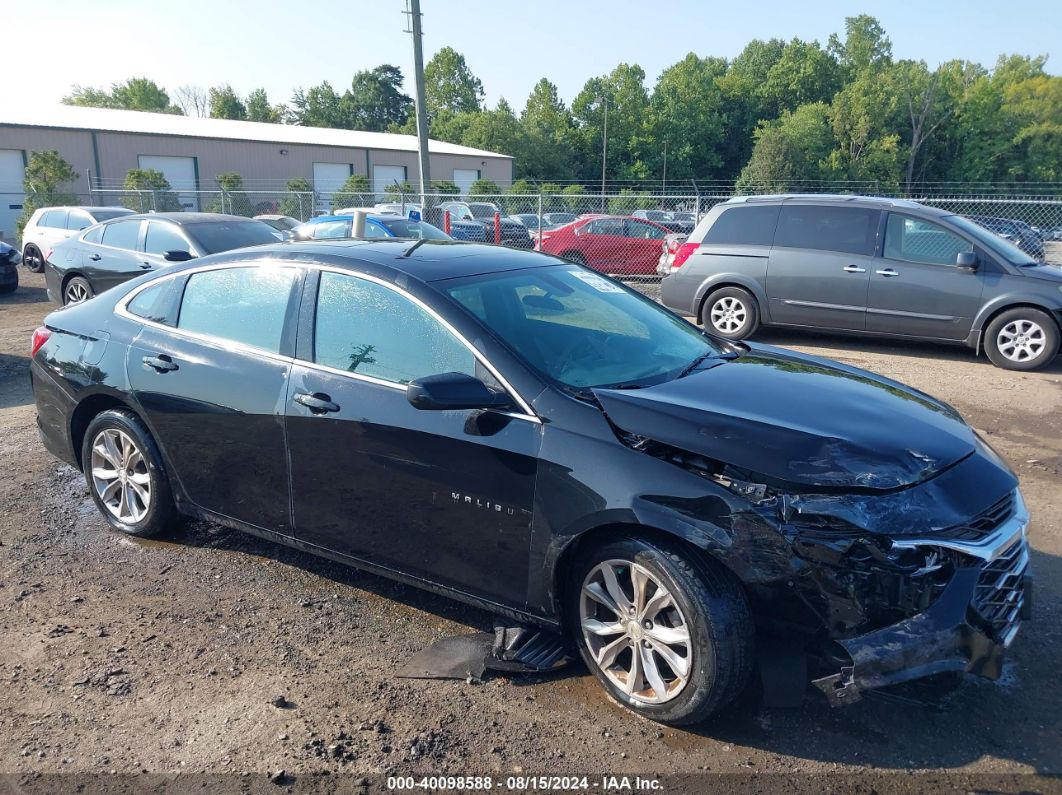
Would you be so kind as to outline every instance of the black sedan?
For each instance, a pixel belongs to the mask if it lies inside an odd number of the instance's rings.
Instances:
[[[106,290],[144,273],[175,263],[243,247],[277,242],[281,235],[266,223],[244,217],[205,213],[176,212],[125,216],[91,226],[79,235],[56,245],[53,250],[45,254],[45,275],[48,294],[51,301],[65,305],[81,303]]]
[[[210,519],[483,607],[511,620],[568,636],[611,697],[648,718],[677,725],[699,721],[735,697],[750,677],[757,648],[769,650],[797,698],[810,677],[833,704],[851,703],[865,690],[950,671],[999,677],[1003,655],[1025,615],[1028,576],[1027,517],[1015,476],[953,409],[922,393],[868,372],[785,350],[715,339],[618,282],[551,256],[481,245],[430,241],[323,241],[232,252],[147,275],[90,302],[51,314],[33,336],[31,372],[41,435],[50,452],[83,471],[92,500],[115,531],[143,536],[164,532],[180,514]]]

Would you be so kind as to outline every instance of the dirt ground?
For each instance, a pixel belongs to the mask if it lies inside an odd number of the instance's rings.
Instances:
[[[166,541],[138,542],[112,532],[97,514],[79,474],[48,456],[37,438],[27,359],[30,335],[48,310],[41,277],[23,272],[23,287],[0,300],[0,683],[0,791],[21,791],[55,773],[174,774],[250,774],[249,782],[285,770],[281,783],[345,781],[376,788],[387,774],[660,774],[751,773],[768,791],[791,790],[820,774],[878,776],[877,791],[951,789],[960,779],[979,789],[1043,791],[1059,783],[1025,774],[1062,774],[1061,679],[1062,633],[1062,357],[1049,370],[1025,375],[999,370],[965,349],[799,334],[764,333],[761,340],[828,356],[891,376],[951,402],[992,442],[1020,474],[1030,514],[1037,611],[1015,641],[1002,682],[970,681],[938,709],[872,697],[845,709],[832,709],[810,692],[801,710],[769,710],[748,699],[698,730],[671,730],[643,721],[607,701],[594,679],[580,666],[553,677],[490,677],[482,683],[399,680],[391,674],[408,655],[442,637],[491,627],[490,615],[222,528],[200,523]],[[1013,774],[1010,785],[974,786]]]

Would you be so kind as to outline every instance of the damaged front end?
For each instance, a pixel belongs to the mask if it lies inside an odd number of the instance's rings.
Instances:
[[[721,511],[717,499],[710,517],[699,501],[642,495],[645,501],[681,513],[685,522],[713,525],[704,547],[743,580],[757,619],[765,693],[779,692],[765,679],[780,672],[794,702],[810,679],[833,705],[854,703],[864,692],[949,673],[969,673],[992,679],[1001,676],[1003,655],[1031,610],[1031,579],[1026,531],[1029,518],[1014,476],[986,444],[971,434],[971,449],[954,461],[935,462],[930,473],[884,488],[866,487],[866,481],[817,487],[807,481],[786,482],[777,468],[768,475],[720,461],[711,455],[716,429],[704,422],[692,422],[684,429],[675,424],[653,437],[630,429],[648,427],[624,403],[599,395],[619,438],[627,447],[666,461],[725,489],[727,510]],[[821,456],[834,471],[849,471],[836,438],[823,443],[833,457]],[[755,443],[749,443],[745,461],[755,457]],[[792,675],[797,664],[802,676]]]

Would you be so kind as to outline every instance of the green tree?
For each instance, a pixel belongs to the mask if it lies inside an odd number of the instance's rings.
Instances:
[[[753,146],[753,134],[759,122],[773,116],[766,105],[763,91],[771,70],[782,58],[786,44],[778,38],[765,41],[757,39],[750,42],[729,65],[725,74],[718,81],[723,101],[724,132],[721,150],[722,165],[717,173],[731,179],[748,160]]]
[[[395,66],[385,64],[369,70],[357,72],[353,77],[350,91],[343,98],[353,129],[383,132],[395,126],[399,127],[406,123],[413,110],[412,98],[402,92],[403,78],[401,70]]]
[[[407,180],[403,180],[400,182],[395,182],[385,187],[384,192],[384,197],[389,201],[399,201],[404,199],[407,202],[412,200],[416,194],[416,190],[412,184]]]
[[[1003,111],[1016,122],[1017,131],[1011,140],[1016,150],[1015,164],[1011,170],[1011,177],[1027,180],[1052,182],[1062,180],[1062,77],[1040,74],[1013,84],[1004,91]]]
[[[899,93],[900,111],[906,111],[907,122],[905,181],[906,189],[910,191],[916,178],[921,179],[925,173],[928,159],[932,156],[934,137],[952,123],[960,108],[964,95],[981,72],[976,65],[956,60],[943,64],[931,73],[924,61],[900,61],[893,67],[895,84]]]
[[[769,118],[775,118],[785,111],[792,111],[802,105],[820,102],[830,102],[843,84],[843,71],[835,57],[821,48],[818,42],[805,42],[795,38],[784,46],[780,57],[769,69],[759,92],[763,102],[763,109]]]
[[[152,210],[163,212],[174,212],[183,210],[180,201],[163,173],[155,169],[132,169],[127,172],[123,185],[126,190],[136,192],[122,198],[121,204],[127,208],[141,212]]]
[[[649,99],[644,83],[645,73],[640,66],[621,63],[607,76],[590,78],[572,103],[572,112],[577,128],[583,179],[600,178],[604,141],[605,107],[608,106],[608,136],[606,178],[624,180],[643,179],[649,176],[648,170],[638,157],[643,141],[643,134]]]
[[[238,120],[247,120],[247,109],[243,102],[229,84],[209,88],[209,114],[211,118]]]
[[[618,195],[613,197],[608,200],[608,212],[612,214],[628,214],[637,209],[643,209],[649,207],[652,203],[651,195],[648,192],[625,188],[620,191]]]
[[[295,125],[347,129],[353,128],[348,105],[344,103],[342,95],[336,93],[328,81],[324,82],[305,91],[300,88],[295,90],[288,113],[287,122]]]
[[[306,178],[295,178],[288,181],[285,186],[289,194],[280,203],[278,207],[278,213],[305,221],[313,215],[316,199],[312,184]]]
[[[72,88],[71,94],[63,98],[63,104],[85,106],[147,111],[181,115],[181,108],[171,103],[168,93],[152,80],[142,77],[127,79],[124,83],[113,83],[110,90],[87,88],[75,84]]]
[[[431,190],[435,193],[443,195],[449,195],[458,196],[462,193],[460,187],[454,182],[450,180],[432,180],[431,185]]]
[[[241,175],[235,172],[225,172],[217,175],[215,179],[221,193],[218,199],[211,201],[205,211],[252,217],[256,214],[254,207],[244,191],[243,180]]]
[[[484,94],[482,83],[470,70],[463,56],[451,47],[444,47],[435,54],[425,66],[424,74],[425,84],[425,103],[430,118],[439,113],[447,111],[455,114],[475,112],[481,110]]]
[[[339,209],[349,207],[370,207],[376,202],[371,190],[369,180],[366,175],[356,173],[349,176],[339,190],[332,195],[331,208],[333,212]]]
[[[496,196],[502,193],[500,188],[494,181],[484,178],[480,178],[473,182],[468,191],[468,197],[481,196]]]
[[[563,198],[561,208],[547,208],[547,211],[556,210],[562,210],[574,213],[583,213],[588,212],[592,209],[592,205],[584,187],[579,184],[572,184],[564,187],[560,193]]]
[[[494,110],[486,110],[471,115],[461,135],[460,141],[463,145],[516,157],[519,160],[524,148],[524,132],[512,109],[505,100],[501,99]]]
[[[523,150],[516,161],[517,175],[540,179],[570,179],[576,170],[577,153],[575,139],[575,130],[571,114],[559,96],[557,87],[546,78],[542,78],[534,87],[526,102],[520,118],[524,139]]]
[[[504,201],[504,206],[509,213],[523,213],[528,212],[537,213],[539,208],[538,202],[539,190],[534,183],[526,179],[517,179],[510,187],[507,192],[509,198]]]
[[[791,113],[787,112],[779,119],[761,123],[755,134],[755,145],[749,162],[742,171],[735,188],[738,193],[778,193],[816,189],[815,181],[829,178],[826,162],[834,148],[829,106],[821,102],[801,106]]]
[[[248,94],[245,102],[246,118],[251,121],[266,123],[280,123],[283,113],[281,106],[274,106],[270,105],[267,93],[264,88],[256,88]]]
[[[846,18],[845,23],[846,36],[842,42],[836,33],[831,35],[828,44],[828,50],[851,77],[863,75],[883,69],[891,63],[892,57],[891,42],[877,19],[871,16],[865,14]]]
[[[21,238],[22,232],[29,219],[36,210],[42,207],[70,205],[77,204],[77,195],[66,190],[66,186],[78,180],[79,175],[68,162],[63,159],[56,150],[35,151],[29,155],[23,178],[23,187],[25,195],[22,211],[16,222],[17,237]]]

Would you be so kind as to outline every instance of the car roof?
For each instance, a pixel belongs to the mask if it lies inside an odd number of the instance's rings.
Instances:
[[[38,212],[57,210],[80,210],[88,212],[101,211],[121,211],[129,213],[135,212],[123,206],[96,206],[74,205],[56,205],[38,208]]]
[[[162,212],[158,213],[140,213],[123,217],[119,219],[108,219],[108,221],[121,220],[145,219],[167,221],[179,225],[194,223],[212,222],[216,223],[238,221],[252,221],[257,219],[242,216],[203,212]],[[265,223],[259,220],[258,223]]]
[[[406,220],[403,216],[391,213],[386,213],[377,211],[366,213],[366,219],[376,221],[383,221]],[[311,224],[328,221],[347,220],[353,218],[353,214],[341,213],[331,215],[317,216],[312,218],[303,223]]]
[[[868,196],[852,194],[769,194],[732,197],[722,204],[726,205],[764,203],[809,202],[836,203],[851,203],[865,206],[890,207],[921,211],[936,215],[952,215],[953,213],[934,208],[910,199]]]
[[[257,260],[263,258],[314,262],[359,271],[369,265],[373,271],[384,271],[397,280],[406,274],[425,283],[486,273],[505,272],[564,264],[563,260],[550,255],[492,245],[429,239],[415,241],[392,238],[367,240],[336,239],[268,244],[217,255],[221,257],[237,253],[241,259]],[[194,267],[194,261],[187,265]]]

